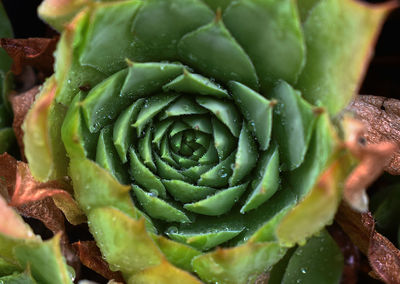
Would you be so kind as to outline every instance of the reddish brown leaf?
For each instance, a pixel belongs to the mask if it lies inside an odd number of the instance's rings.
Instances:
[[[368,198],[365,192],[368,186],[374,182],[378,176],[382,173],[384,168],[389,164],[394,154],[398,149],[398,145],[391,141],[382,141],[376,144],[371,144],[365,140],[366,128],[363,123],[357,120],[346,118],[344,124],[347,137],[346,140],[345,145],[355,157],[359,159],[359,163],[346,180],[344,190],[344,199],[354,208],[360,211],[367,211],[368,207]]]
[[[67,184],[62,183],[58,181],[50,181],[45,183],[41,183],[35,180],[31,174],[29,168],[27,164],[22,162],[17,162],[17,168],[15,185],[13,194],[12,195],[10,205],[17,207],[45,199],[45,198],[54,196],[55,195],[63,195],[68,197],[69,193],[65,190],[68,188]]]
[[[17,163],[16,159],[13,158],[13,157],[6,153],[0,155],[0,194],[8,203],[9,201],[14,189],[16,177]]]
[[[21,155],[23,160],[26,160],[24,153],[23,136],[22,124],[24,120],[26,115],[34,101],[36,96],[39,92],[39,88],[40,87],[36,86],[31,89],[23,93],[11,95],[10,100],[14,114],[13,127],[17,140],[20,149]]]
[[[385,168],[386,171],[394,175],[400,175],[400,101],[395,99],[375,96],[359,95],[353,101],[348,108],[357,115],[358,118],[365,124],[366,128],[365,137],[369,144],[376,144],[385,141],[391,141],[399,146],[392,158],[390,162]]]
[[[83,264],[87,267],[91,269],[104,277],[109,280],[113,279],[119,282],[124,282],[122,275],[119,271],[115,272],[111,271],[107,263],[103,258],[99,249],[94,241],[84,241],[82,242],[80,241],[73,244],[73,246],[77,251],[80,259]]]
[[[0,44],[6,51],[13,60],[12,71],[15,75],[20,75],[25,66],[31,66],[40,72],[42,72],[48,77],[53,71],[53,65],[54,61],[53,54],[55,50],[58,38],[46,39],[48,38],[39,38],[17,39],[8,39],[2,38]]]
[[[376,232],[374,220],[370,212],[366,213],[362,213],[352,210],[349,206],[344,203],[342,203],[336,216],[336,220],[342,228],[347,234],[355,245],[368,257],[370,265],[373,270],[374,274],[387,284],[400,284],[400,252],[390,241],[380,234]]]

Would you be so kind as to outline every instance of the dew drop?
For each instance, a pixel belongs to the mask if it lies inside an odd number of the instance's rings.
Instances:
[[[307,273],[307,269],[305,268],[301,268],[301,272],[302,274],[306,274]]]
[[[178,228],[176,226],[172,226],[167,229],[167,234],[174,234],[178,233]]]
[[[154,189],[151,189],[149,193],[149,196],[154,197],[158,197],[158,191]]]

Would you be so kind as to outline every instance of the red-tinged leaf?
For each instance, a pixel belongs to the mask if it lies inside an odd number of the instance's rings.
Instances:
[[[383,282],[390,284],[396,284],[400,283],[400,252],[390,241],[380,234],[376,232],[374,220],[370,212],[366,213],[362,213],[352,210],[349,206],[344,203],[342,203],[336,216],[336,220],[342,228],[347,234],[355,245],[368,257],[370,265],[373,270],[373,274],[378,276]]]
[[[68,184],[58,181],[51,181],[44,183],[39,182],[34,179],[29,170],[28,165],[22,162],[18,162],[17,167],[14,191],[13,191],[10,204],[15,207],[20,208],[24,205],[24,208],[37,207],[36,203],[49,197],[52,197],[51,202],[54,206],[54,210],[58,210],[61,209],[69,221],[74,225],[79,224],[85,221],[84,213],[79,208],[75,200],[71,196],[69,192],[71,190]],[[49,227],[49,229],[56,233],[53,229]],[[44,220],[37,218],[42,221],[46,224]],[[56,206],[57,204],[61,206]],[[30,216],[35,218],[34,216]]]
[[[39,92],[39,88],[40,87],[36,86],[31,89],[25,92],[19,94],[15,94],[10,96],[10,100],[12,107],[14,115],[13,125],[13,129],[20,149],[22,159],[25,160],[23,137],[24,133],[22,129],[22,124],[26,116],[26,115],[34,101],[36,96]]]
[[[382,173],[384,169],[390,162],[394,154],[398,149],[398,144],[390,141],[384,141],[377,144],[368,144],[364,138],[366,129],[364,125],[358,120],[346,118],[344,123],[346,135],[346,140],[345,145],[350,151],[359,161],[359,163],[346,180],[344,191],[344,199],[355,209],[366,212],[368,208],[368,198],[365,192],[369,185]]]
[[[115,272],[110,270],[109,266],[102,256],[100,250],[96,245],[95,241],[80,241],[73,244],[73,246],[76,250],[82,263],[87,267],[91,269],[104,277],[109,280],[113,279],[119,282],[124,282],[122,275],[119,271]]]
[[[44,183],[37,182],[30,173],[29,168],[27,164],[22,162],[17,162],[16,180],[13,195],[12,194],[10,205],[17,207],[28,204],[32,202],[43,200],[43,199],[57,195],[63,195],[68,196],[70,195],[68,191],[66,191],[67,187],[67,184],[64,184],[58,181],[51,181]]]
[[[55,50],[58,38],[46,39],[48,38],[38,38],[18,39],[14,39],[4,38],[0,41],[1,45],[13,60],[12,71],[15,75],[21,74],[25,66],[31,66],[40,72],[44,73],[44,75],[48,76],[53,73],[53,69],[54,59],[53,54]]]
[[[61,126],[61,119],[65,113],[65,109],[60,104],[53,104],[53,100],[55,96],[57,85],[54,76],[48,79],[43,86],[41,91],[34,103],[31,110],[27,114],[23,124],[25,153],[26,157],[29,162],[32,175],[39,180],[44,181],[55,179],[61,179],[67,175],[67,158],[64,147],[61,141],[61,136],[60,132]]]
[[[365,137],[369,144],[375,144],[386,141],[391,141],[399,145],[400,137],[400,101],[395,99],[375,96],[360,95],[354,98],[348,109],[356,114],[358,119],[360,119],[364,124],[366,128]],[[389,164],[385,168],[386,171],[393,175],[400,175],[400,149],[398,149],[393,156]]]
[[[15,158],[14,158],[10,155],[6,153],[0,155],[0,195],[8,202],[13,192],[15,184],[16,176],[17,162]]]

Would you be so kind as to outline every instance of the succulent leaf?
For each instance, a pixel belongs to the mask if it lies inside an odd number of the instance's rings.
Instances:
[[[66,23],[56,55],[56,73],[49,81],[25,122],[27,151],[33,174],[42,179],[64,176],[68,167],[77,200],[88,216],[89,226],[104,256],[113,269],[122,271],[128,283],[167,283],[178,278],[187,283],[199,283],[193,272],[206,283],[253,283],[259,274],[269,269],[283,257],[288,247],[301,243],[331,222],[341,198],[342,185],[351,165],[349,153],[340,148],[340,141],[330,116],[343,108],[353,94],[372,38],[389,7],[367,8],[348,0],[293,1],[241,0],[203,1],[199,0],[87,1],[91,4],[84,8],[74,1],[54,19],[56,24]],[[318,19],[329,25],[329,32],[318,26]],[[34,164],[38,154],[44,157],[44,165]],[[78,13],[71,22],[64,22],[69,13]],[[343,61],[351,67],[348,74],[343,69]],[[53,0],[46,0],[42,7],[50,7]],[[348,56],[360,48],[362,52],[353,57]],[[362,11],[354,20],[349,17]],[[62,151],[64,146],[70,161]],[[64,111],[55,112],[56,106]]]

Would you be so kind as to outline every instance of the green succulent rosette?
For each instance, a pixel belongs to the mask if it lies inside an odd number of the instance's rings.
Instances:
[[[12,284],[16,283],[31,284],[41,283],[46,284],[56,283],[65,284],[72,284],[74,276],[73,270],[68,267],[61,252],[60,243],[60,235],[56,235],[51,239],[43,242],[39,236],[35,235],[31,229],[13,209],[7,205],[2,196],[0,196],[0,213],[2,217],[0,227],[0,283],[5,284]]]
[[[12,60],[5,51],[5,50],[0,47],[0,153],[3,153],[10,149],[10,147],[14,144],[15,140],[15,136],[13,130],[11,126],[12,122],[12,111],[7,96],[8,95],[11,83],[11,75],[10,70],[11,68]],[[0,1],[0,38],[9,38],[13,37],[12,28],[4,9],[2,4]]]
[[[267,271],[285,255],[287,248],[304,242],[332,220],[341,197],[342,184],[352,165],[351,157],[341,146],[341,140],[331,118],[347,105],[355,91],[378,28],[390,6],[368,7],[352,1],[276,1],[256,0],[248,1],[152,0],[148,1],[68,1],[57,6],[55,1],[45,1],[39,10],[42,16],[63,32],[56,54],[56,72],[46,83],[25,122],[25,150],[33,175],[42,180],[70,175],[77,200],[87,215],[90,229],[111,269],[121,271],[128,283],[171,283],[178,279],[185,283],[231,283],[253,283],[260,274]]]

